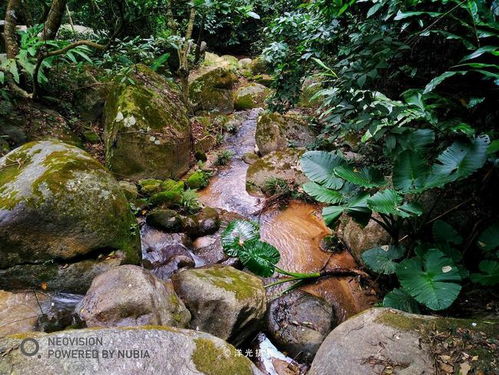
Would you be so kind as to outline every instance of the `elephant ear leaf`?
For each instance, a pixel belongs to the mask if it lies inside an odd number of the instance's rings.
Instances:
[[[343,199],[343,195],[339,191],[335,190],[328,189],[314,182],[308,182],[303,185],[303,190],[309,195],[315,199],[320,202],[336,204],[341,202]]]
[[[426,252],[424,256],[407,259],[398,264],[396,268],[396,273],[403,288],[410,295],[420,303],[425,305],[432,310],[442,310],[447,308],[452,304],[459,294],[461,287],[457,282],[461,281],[461,276],[457,267],[450,258],[447,258],[439,249],[431,249]]]
[[[485,229],[481,234],[478,240],[478,244],[483,251],[488,252],[494,250],[499,247],[499,222],[496,222]]]
[[[384,246],[376,247],[363,252],[362,258],[368,268],[375,272],[388,275],[395,273],[396,268],[397,264],[395,261],[403,256],[405,252],[403,247],[399,246],[392,246],[386,245]]]
[[[381,187],[385,182],[383,177],[380,172],[372,168],[363,168],[359,170],[355,170],[350,166],[342,165],[335,168],[334,171],[335,175],[349,182],[362,187],[369,188]]]
[[[393,184],[395,189],[404,192],[417,192],[425,188],[426,177],[429,171],[429,168],[424,161],[420,154],[413,151],[405,151],[399,155],[395,161],[393,172]]]
[[[389,189],[379,191],[372,196],[367,201],[368,207],[373,211],[384,214],[390,214],[402,217],[418,216],[422,214],[422,209],[418,203],[414,202],[403,202],[403,198],[397,191]]]
[[[234,257],[239,256],[239,252],[243,249],[244,244],[247,242],[259,239],[259,227],[257,223],[245,220],[236,220],[231,222],[230,222],[226,229],[222,232],[221,240],[223,248],[226,254]]]
[[[441,186],[446,183],[454,181],[468,177],[483,166],[487,159],[487,150],[490,143],[490,138],[485,135],[475,138],[471,143],[458,141],[454,143],[441,153],[437,159],[437,163],[433,166],[432,173],[432,180],[429,187],[436,187]]]
[[[389,307],[408,312],[413,313],[420,313],[419,305],[417,301],[408,294],[405,290],[401,288],[397,288],[386,294],[384,298],[382,303],[384,307]]]
[[[485,260],[479,263],[479,268],[482,273],[473,273],[469,276],[474,283],[478,283],[486,286],[491,286],[499,284],[499,262],[492,260]]]
[[[345,213],[351,216],[355,221],[364,226],[367,224],[371,216],[372,212],[367,205],[367,199],[369,195],[365,193],[360,193],[355,196],[351,197],[349,201],[340,205],[332,206],[325,207],[322,212],[323,218],[327,225],[334,225],[342,214]]]
[[[253,240],[245,243],[243,249],[239,254],[239,257],[242,263],[252,272],[261,277],[268,277],[272,276],[275,270],[275,265],[280,261],[280,253],[276,248],[268,243],[257,240]]]
[[[312,181],[322,185],[326,188],[334,189],[336,190],[341,188],[344,182],[342,179],[337,177],[334,173],[335,168],[345,163],[344,159],[338,155],[333,153],[321,151],[308,151],[301,158],[301,167],[305,175]]]

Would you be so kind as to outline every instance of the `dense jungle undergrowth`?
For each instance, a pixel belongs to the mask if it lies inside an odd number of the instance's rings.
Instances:
[[[0,151],[2,156],[26,142],[48,135],[67,138],[110,166],[112,140],[107,144],[102,117],[109,108],[94,98],[117,94],[109,87],[133,87],[142,76],[137,64],[143,64],[177,88],[188,117],[211,114],[201,98],[196,108],[192,86],[197,73],[209,64],[207,55],[233,55],[228,64],[251,58],[238,84],[255,81],[267,86],[266,110],[280,116],[299,111],[315,134],[299,164],[309,182],[292,184],[278,179],[266,181],[267,195],[275,200],[297,198],[321,203],[323,220],[333,231],[332,243],[342,242],[334,233],[350,217],[362,228],[372,222],[383,230],[383,241],[354,254],[364,270],[379,284],[381,305],[410,312],[462,317],[498,315],[497,288],[499,277],[499,1],[495,0],[247,0],[195,0],[191,2],[170,0],[6,0],[0,6],[2,41],[0,45]],[[277,271],[299,285],[306,279],[325,277],[323,273],[304,275],[276,268],[280,256],[276,248],[260,239],[256,225],[236,220],[224,234],[227,255],[238,257],[249,270],[266,278]],[[210,174],[203,169],[207,150],[197,149],[186,155],[186,165],[198,164],[197,174],[178,184],[189,168],[179,172],[166,185],[142,184],[143,200],[131,204],[137,215],[168,201],[186,216],[200,209],[195,192],[208,184]],[[229,123],[212,119],[204,137],[213,137],[213,146],[221,144],[224,135],[235,131]],[[231,161],[232,153],[221,150],[213,164],[222,168]],[[117,112],[114,119],[132,127],[137,120]],[[229,78],[212,88],[222,96]],[[196,138],[202,119],[188,132]],[[155,79],[149,80],[146,87],[159,87]]]

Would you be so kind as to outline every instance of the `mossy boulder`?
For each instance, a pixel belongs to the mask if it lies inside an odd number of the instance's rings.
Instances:
[[[248,273],[237,270],[229,266],[211,266],[209,267],[185,270],[176,274],[172,278],[175,290],[192,314],[192,320],[190,324],[192,328],[207,332],[237,345],[241,343],[257,329],[265,313],[266,307],[265,289],[260,279]]]
[[[499,370],[497,347],[497,339],[499,332],[498,320],[488,320],[456,319],[410,314],[398,310],[382,308],[373,308],[355,316],[336,327],[328,336],[319,349],[312,364],[309,375],[329,375],[347,373],[362,375],[370,375],[374,373],[381,373],[389,367],[392,373],[404,375],[421,374],[436,374],[445,369],[444,373],[459,374],[462,363],[470,367],[471,373],[493,374]],[[466,351],[466,356],[461,355]]]
[[[0,339],[0,373],[13,375],[84,374],[148,374],[169,375],[173,374],[184,375],[263,375],[249,359],[236,350],[233,346],[218,338],[206,333],[191,330],[162,326],[151,326],[69,330],[49,334],[31,333],[10,336]],[[69,359],[54,355],[49,356],[49,350],[62,350],[64,349],[75,350],[85,353],[97,351],[99,355],[89,358],[84,356]],[[28,357],[21,352],[20,345],[23,339],[34,338],[39,344],[38,355]],[[72,342],[76,340],[79,345],[66,346],[50,344],[56,342]],[[108,353],[113,350],[114,356],[103,357],[103,353]],[[28,342],[25,349],[29,351],[34,349]]]
[[[189,77],[189,98],[196,112],[202,111],[206,112],[227,114],[233,112],[234,108],[233,88],[237,78],[234,72],[224,64],[220,66],[202,66],[197,70],[192,72]]]
[[[279,179],[284,181],[291,186],[304,184],[307,180],[301,169],[300,163],[300,159],[305,151],[304,149],[297,149],[289,148],[282,151],[274,151],[252,163],[247,170],[246,179],[246,185],[248,193],[254,193],[258,194],[262,193],[265,189],[266,182],[272,179]]]
[[[112,251],[118,251],[117,258],[126,263],[135,263],[139,261],[140,242],[135,219],[131,213],[126,198],[115,179],[102,165],[81,149],[58,141],[41,141],[26,144],[14,150],[0,159],[0,275],[0,288],[21,287],[40,287],[39,282],[47,282],[49,288],[60,284],[55,279],[67,275],[81,262],[80,272],[97,272],[87,262],[98,262],[98,255],[107,255]],[[17,276],[15,271],[24,273]],[[82,280],[81,287],[86,287]]]
[[[111,90],[105,105],[105,131],[106,163],[110,170],[121,178],[126,178],[135,180],[152,177],[156,178],[179,177],[189,170],[192,150],[189,120],[187,116],[187,110],[175,85],[167,81],[163,77],[142,65],[138,65],[133,68],[135,73],[133,77],[135,84],[115,84]]]
[[[239,87],[235,93],[235,109],[240,110],[245,110],[255,108],[264,107],[266,98],[270,95],[271,90],[264,86],[258,83],[253,83],[248,85]]]
[[[177,327],[185,327],[191,318],[190,314],[183,303],[178,297],[169,281],[165,282],[157,278],[149,271],[135,265],[124,265],[106,272],[96,277],[84,298],[77,306],[76,311],[88,327],[108,327],[150,325],[159,325]]]
[[[182,222],[180,217],[176,211],[168,209],[156,209],[151,212],[147,215],[146,220],[147,224],[153,227],[169,233],[173,233],[180,232],[182,228]]]
[[[259,57],[254,58],[249,66],[250,72],[254,75],[263,74],[267,73],[267,66],[265,61],[261,56],[257,56]]]
[[[303,147],[307,146],[314,141],[315,137],[314,133],[310,128],[307,121],[303,116],[296,114],[288,114],[282,115],[278,113],[265,112],[258,118],[255,138],[258,150],[261,155],[265,155],[271,152],[285,149],[290,146],[297,147]]]

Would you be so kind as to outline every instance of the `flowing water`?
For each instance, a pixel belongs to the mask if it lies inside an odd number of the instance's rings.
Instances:
[[[236,212],[250,219],[258,219],[260,222],[262,239],[274,245],[281,252],[281,259],[278,266],[289,271],[302,272],[315,272],[336,267],[347,268],[355,268],[356,264],[352,256],[347,252],[336,254],[329,253],[321,250],[320,243],[325,236],[331,233],[330,229],[326,227],[320,216],[320,206],[299,202],[291,202],[285,210],[272,209],[259,217],[257,215],[262,206],[263,198],[249,195],[246,190],[246,173],[249,166],[243,160],[243,154],[254,151],[256,123],[260,110],[248,111],[236,134],[227,139],[226,149],[231,150],[234,156],[229,165],[223,168],[211,181],[208,187],[200,192],[200,198],[203,203],[209,206]],[[369,307],[373,299],[366,295],[356,279],[349,277],[327,278],[305,287],[303,289],[328,301],[335,307],[337,318],[341,321]]]

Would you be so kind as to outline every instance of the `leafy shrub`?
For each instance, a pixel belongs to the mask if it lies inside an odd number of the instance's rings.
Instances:
[[[413,142],[400,144],[394,153],[391,178],[386,180],[377,168],[359,167],[349,162],[339,153],[332,153],[321,151],[311,151],[304,154],[301,160],[302,170],[311,181],[302,186],[305,192],[319,201],[331,205],[323,209],[323,217],[328,225],[333,225],[342,214],[347,214],[364,226],[370,219],[375,220],[391,235],[394,245],[375,248],[364,252],[363,258],[367,266],[377,273],[386,274],[396,274],[402,286],[403,291],[431,309],[440,310],[449,307],[459,294],[461,276],[453,259],[444,253],[453,253],[448,250],[452,241],[457,242],[459,238],[449,226],[437,221],[434,226],[436,240],[440,240],[440,245],[418,247],[418,256],[400,261],[406,255],[406,249],[399,243],[402,230],[410,223],[414,236],[420,229],[415,229],[418,223],[413,219],[423,214],[423,206],[418,202],[424,192],[437,188],[441,188],[455,181],[467,178],[485,164],[490,140],[485,136],[475,138],[470,141],[457,141],[453,143],[432,160],[428,147],[433,139],[430,129],[415,136]],[[485,263],[485,271],[493,270],[492,266]],[[381,218],[373,217],[374,212]]]
[[[228,164],[232,158],[234,154],[232,151],[228,150],[223,150],[218,153],[216,159],[214,163],[214,165],[219,166],[223,166]]]
[[[274,195],[287,195],[291,194],[291,190],[287,182],[288,181],[286,181],[280,178],[272,177],[264,181],[262,191],[267,195],[273,196]]]

